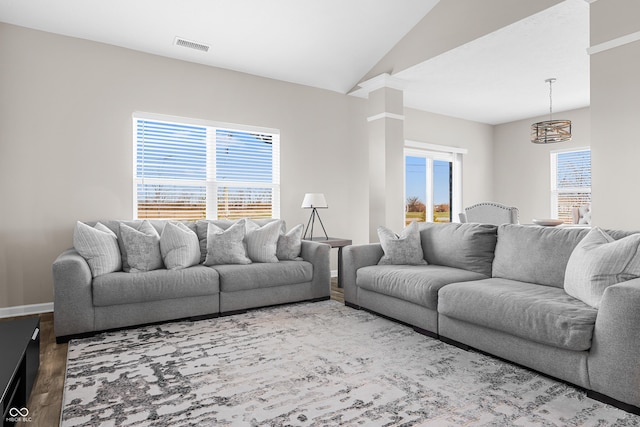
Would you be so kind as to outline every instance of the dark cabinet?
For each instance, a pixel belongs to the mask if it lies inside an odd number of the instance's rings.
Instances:
[[[38,370],[40,361],[40,339],[39,318],[35,317],[0,322],[0,384],[1,400],[0,409],[3,417],[1,424],[5,426],[14,425],[16,421],[29,419],[29,411],[27,404]]]

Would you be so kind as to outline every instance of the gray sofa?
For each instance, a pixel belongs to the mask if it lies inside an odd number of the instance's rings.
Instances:
[[[366,309],[413,326],[418,331],[464,348],[474,348],[584,388],[589,396],[635,413],[640,412],[640,279],[627,280],[607,288],[597,309],[567,294],[563,287],[566,267],[573,249],[590,231],[584,228],[555,228],[515,225],[461,224],[426,224],[420,226],[421,245],[427,265],[376,265],[384,253],[380,244],[354,245],[343,250],[343,284],[346,305]],[[633,233],[607,230],[611,237],[617,240]]]
[[[212,317],[235,313],[253,308],[301,301],[329,299],[330,281],[329,246],[321,243],[302,240],[300,260],[287,260],[274,263],[259,263],[207,266],[200,264],[178,270],[159,269],[151,271],[132,273],[118,271],[93,277],[87,262],[73,247],[65,251],[53,262],[54,298],[54,329],[57,342],[64,342],[73,337],[88,335],[101,331],[184,318]],[[100,221],[118,236],[120,221]],[[151,224],[160,232],[167,221],[151,220]],[[202,248],[202,233],[193,222],[184,222],[192,230],[199,233]],[[229,227],[231,221],[211,221],[223,228]],[[126,221],[126,225],[137,226],[141,221]],[[256,221],[264,224],[270,220]]]

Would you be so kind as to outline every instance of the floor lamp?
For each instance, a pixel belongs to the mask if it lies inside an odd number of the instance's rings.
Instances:
[[[309,230],[309,226],[311,226],[310,236],[309,240],[313,240],[313,230],[316,217],[319,221],[325,234],[325,237],[328,241],[328,236],[325,229],[318,212],[317,213],[317,209],[328,208],[327,202],[323,193],[306,193],[303,200],[301,207],[307,209],[312,209],[312,212],[306,227],[305,233],[303,238],[306,239],[307,233]]]

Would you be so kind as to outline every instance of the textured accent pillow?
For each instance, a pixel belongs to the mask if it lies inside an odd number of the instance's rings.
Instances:
[[[427,263],[422,256],[424,256],[420,238],[419,227],[417,222],[413,222],[398,235],[387,228],[383,226],[378,227],[378,235],[384,254],[378,263],[380,265],[385,265],[389,264],[398,265],[426,265]]]
[[[204,263],[207,252],[207,238],[208,224],[212,223],[214,224],[223,230],[227,230],[231,226],[240,220],[235,220],[222,219],[218,220],[200,220],[195,223],[196,232],[198,237],[201,251],[200,263]],[[263,218],[261,219],[253,219],[251,220],[259,226],[262,226],[277,220],[274,219],[270,218]],[[278,220],[282,225],[282,232],[286,231],[285,220]],[[246,221],[246,219],[240,219],[242,221]]]
[[[599,228],[595,226],[574,249],[567,264],[565,275],[564,288],[566,293],[578,299],[595,308],[599,308],[602,297],[607,287],[617,283],[640,277],[640,234],[635,234],[616,240]]]
[[[212,223],[208,224],[206,245],[207,251],[204,265],[208,266],[226,264],[249,264],[253,261],[247,257],[244,243],[246,222],[243,218],[225,230]]]
[[[201,253],[197,234],[182,223],[178,222],[168,222],[165,226],[160,237],[160,248],[165,267],[170,270],[176,270],[186,268],[200,263],[200,259]]]
[[[251,220],[246,220],[246,234],[245,238],[247,254],[250,259],[254,262],[273,263],[279,261],[276,255],[277,249],[277,245],[282,225],[282,220],[273,221],[261,226]]]
[[[281,233],[278,238],[277,245],[276,255],[279,260],[301,260],[300,255],[301,251],[302,239],[304,228],[303,224],[299,224],[291,229],[287,234]]]
[[[128,268],[125,265],[125,270],[132,273],[150,271],[162,268],[163,266],[162,256],[160,250],[160,237],[157,231],[149,221],[145,220],[136,228],[120,223],[120,235],[127,260]]]
[[[99,222],[93,227],[78,221],[74,230],[73,241],[74,247],[78,252],[87,262],[89,266],[93,277],[121,270],[122,267],[120,251],[118,246],[116,234],[107,227]]]

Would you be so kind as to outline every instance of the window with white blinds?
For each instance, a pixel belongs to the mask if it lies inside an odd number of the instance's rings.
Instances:
[[[591,152],[589,148],[572,150],[554,151],[551,154],[551,200],[552,217],[560,219],[567,223],[572,223],[572,208],[582,206],[591,203]]]
[[[134,117],[134,217],[139,218],[153,218],[195,220],[204,218],[223,219],[279,217],[280,182],[279,177],[279,134],[277,130],[235,125],[226,125],[203,121],[136,113]]]

